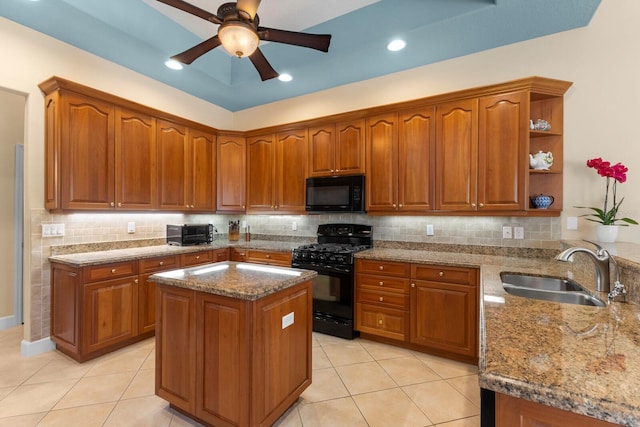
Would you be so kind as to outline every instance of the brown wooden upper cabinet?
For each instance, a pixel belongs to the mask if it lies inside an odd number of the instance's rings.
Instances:
[[[434,136],[434,107],[424,107],[367,118],[366,149],[367,181],[366,194],[367,212],[382,212],[403,213],[428,211],[432,209],[434,170],[433,166]]]
[[[528,93],[516,92],[446,103],[437,106],[436,143],[436,174],[437,178],[436,209],[443,211],[514,211],[523,210],[525,206],[525,174],[527,170],[528,157],[526,148],[527,138],[528,109],[526,105]]]
[[[305,187],[307,156],[307,129],[297,129],[284,132],[251,137],[247,141],[247,213],[256,213],[265,212],[289,214],[294,213],[305,213]]]
[[[313,177],[320,176],[349,175],[365,173],[364,119],[309,128],[309,149],[308,160],[309,176]]]
[[[246,207],[246,141],[244,137],[223,135],[219,135],[217,139],[217,212],[244,212]]]

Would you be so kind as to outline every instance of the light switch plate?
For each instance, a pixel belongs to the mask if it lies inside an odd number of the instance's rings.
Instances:
[[[292,312],[282,317],[282,329],[285,329],[290,326],[293,325],[294,321],[294,312]]]
[[[524,227],[520,226],[517,226],[513,228],[513,231],[514,239],[524,239]]]
[[[578,218],[576,217],[567,217],[567,230],[577,230],[578,228]]]
[[[429,236],[433,236],[434,234],[434,228],[433,224],[427,224],[426,227],[426,235]]]
[[[136,233],[135,232],[135,222],[128,222],[127,228],[127,232],[130,234]]]
[[[503,236],[502,234],[503,239],[510,239],[513,237],[512,232],[512,227],[510,226],[503,226],[502,228],[503,234]]]

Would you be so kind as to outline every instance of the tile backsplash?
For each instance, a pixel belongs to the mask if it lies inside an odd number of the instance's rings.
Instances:
[[[31,215],[31,341],[50,336],[50,266],[48,261],[52,246],[118,241],[163,239],[166,235],[166,224],[197,223],[212,223],[221,235],[226,235],[229,219],[245,221],[254,235],[264,235],[293,240],[305,237],[315,239],[317,225],[325,223],[356,223],[372,225],[374,241],[394,241],[512,247],[556,248],[561,234],[560,218],[486,217],[404,216],[371,216],[360,214],[283,215],[192,215],[164,213],[90,213],[52,214],[43,209],[33,209]],[[61,237],[42,237],[42,224],[65,224],[65,235]],[[502,226],[524,227],[524,239],[502,239]],[[426,227],[429,223],[434,227],[434,236],[426,236]],[[129,222],[135,222],[135,233],[127,233]]]

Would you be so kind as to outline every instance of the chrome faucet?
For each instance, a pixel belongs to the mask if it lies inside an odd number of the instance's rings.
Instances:
[[[609,263],[612,258],[607,250],[592,242],[588,242],[595,245],[597,249],[595,252],[587,248],[579,247],[572,247],[563,251],[555,257],[556,260],[566,262],[571,262],[570,257],[574,254],[580,252],[588,254],[596,267],[596,290],[599,292],[610,292],[610,268]]]

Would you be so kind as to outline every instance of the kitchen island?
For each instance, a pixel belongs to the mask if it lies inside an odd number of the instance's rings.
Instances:
[[[150,279],[156,283],[156,394],[169,402],[172,407],[203,423],[218,426],[268,426],[278,419],[311,383],[311,333],[312,297],[311,280],[317,272],[236,262],[221,262],[152,275]]]

